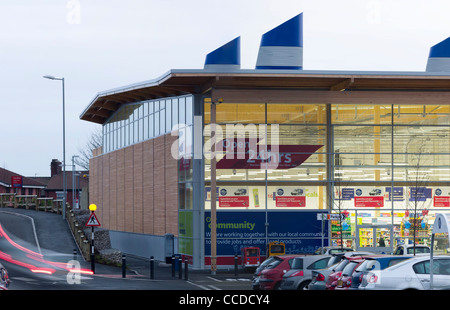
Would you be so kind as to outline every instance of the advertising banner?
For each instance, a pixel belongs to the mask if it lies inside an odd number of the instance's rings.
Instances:
[[[440,208],[440,207],[444,207],[445,208],[450,207],[450,192],[449,188],[436,188],[434,192],[433,203],[433,207]]]
[[[240,255],[241,248],[246,247],[255,246],[259,247],[261,251],[261,255],[266,255],[266,238],[269,242],[276,241],[285,243],[286,249],[286,253],[300,253],[311,254],[322,245],[322,221],[317,220],[317,213],[326,213],[328,212],[306,211],[271,211],[267,212],[267,219],[269,226],[266,237],[266,212],[262,211],[243,212],[239,211],[217,211],[217,256],[229,256]],[[209,211],[205,211],[205,256],[209,256],[211,248],[211,220]],[[328,225],[324,225],[324,246],[328,246]]]
[[[369,187],[365,188],[358,188],[355,190],[355,194],[354,201],[355,207],[380,208],[384,206],[384,196],[383,189],[381,188],[372,188]]]
[[[232,186],[228,187],[221,187],[219,191],[219,207],[245,207],[243,208],[249,207],[249,194],[248,187],[242,186]]]
[[[276,193],[275,202],[276,200],[276,207],[306,207],[305,189],[293,186],[286,186],[281,188],[277,188]]]

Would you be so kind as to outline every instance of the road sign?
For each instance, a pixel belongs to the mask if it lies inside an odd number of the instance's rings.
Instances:
[[[97,227],[101,226],[100,223],[95,215],[95,214],[93,211],[92,213],[87,222],[86,221],[86,226],[92,227],[97,226]]]
[[[332,214],[322,213],[318,213],[317,216],[317,220],[340,220],[338,219],[344,220],[345,218],[345,214]]]

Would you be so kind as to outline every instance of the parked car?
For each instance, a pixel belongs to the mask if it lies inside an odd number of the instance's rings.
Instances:
[[[337,285],[338,278],[341,276],[342,272],[347,265],[350,261],[356,260],[360,261],[362,257],[363,256],[357,256],[353,257],[344,257],[340,263],[334,268],[334,272],[331,273],[328,277],[325,286],[326,290],[334,290]]]
[[[416,254],[423,254],[430,253],[431,251],[429,247],[424,245],[415,245],[415,249],[414,249],[414,245],[410,244],[401,244],[403,245],[398,245],[394,252],[393,251],[394,255],[407,255],[414,254],[414,250]]]
[[[364,258],[358,258],[353,260],[349,261],[342,271],[340,276],[338,277],[336,287],[333,289],[338,290],[346,290],[350,287],[352,280],[352,275],[353,273],[356,269],[358,267],[364,262]]]
[[[312,255],[310,256],[302,256],[294,258],[291,270],[287,271],[283,276],[280,287],[281,290],[301,290],[306,289],[308,285],[312,279],[312,270],[322,269],[326,267],[328,262],[331,257],[330,255]]]
[[[388,255],[379,255],[381,256],[366,257],[363,263],[356,268],[352,275],[350,287],[347,289],[353,290],[357,290],[361,283],[363,276],[372,271],[379,270],[383,270],[388,267],[392,266],[405,260],[414,257],[412,256]]]
[[[259,281],[260,289],[265,290],[275,290],[279,289],[283,275],[292,268],[294,258],[301,255],[282,255],[280,256],[274,256],[274,260],[263,269],[259,277]]]
[[[322,247],[314,251],[313,255],[330,255],[340,253],[355,251],[351,248],[345,247],[329,246],[331,247]]]
[[[383,270],[375,271],[371,272],[364,276],[359,287],[360,290],[403,290],[410,289],[425,290],[430,289],[430,257],[426,255],[420,255],[411,258]],[[450,256],[435,256],[433,262],[433,289],[450,289]]]
[[[276,261],[276,256],[271,256],[264,260],[256,269],[253,275],[252,282],[252,287],[254,290],[258,290],[260,289],[259,282],[259,278],[261,274],[262,270],[263,270],[270,264],[275,261]]]
[[[312,273],[312,279],[308,286],[308,290],[325,290],[326,288],[326,282],[328,278],[329,275],[334,272],[335,269],[339,263],[336,263],[323,269],[317,270],[313,270]]]

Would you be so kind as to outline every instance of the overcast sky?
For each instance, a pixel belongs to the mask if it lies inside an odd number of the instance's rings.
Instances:
[[[445,0],[292,0],[89,0],[0,0],[0,62],[1,134],[0,167],[28,176],[49,176],[51,159],[62,159],[62,99],[61,82],[44,79],[43,74],[66,78],[66,159],[70,165],[72,155],[78,154],[78,149],[83,147],[94,129],[100,126],[78,119],[81,113],[98,92],[158,77],[171,69],[202,69],[206,54],[241,35],[241,69],[254,69],[256,62],[261,35],[303,11],[304,58],[303,65],[305,70],[345,70],[424,71],[430,47],[450,36],[449,1]]]

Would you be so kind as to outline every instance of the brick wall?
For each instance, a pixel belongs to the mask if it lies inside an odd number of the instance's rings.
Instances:
[[[178,171],[177,160],[172,158],[170,151],[173,141],[177,139],[169,134],[103,155],[95,157],[90,161],[90,203],[94,203],[98,206],[96,213],[103,228],[121,231],[159,235],[170,233],[178,236]]]

